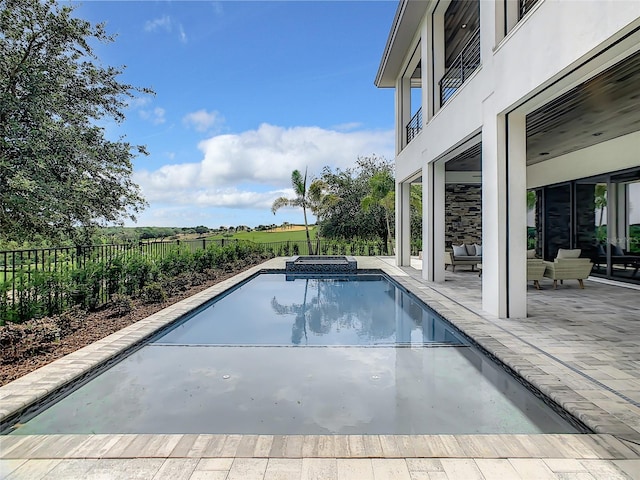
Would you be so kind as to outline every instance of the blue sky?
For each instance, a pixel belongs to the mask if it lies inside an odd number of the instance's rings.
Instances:
[[[276,196],[291,196],[290,176],[293,169],[308,170],[310,176],[318,176],[324,166],[344,168],[353,166],[358,156],[375,155],[393,158],[393,89],[377,89],[373,82],[397,5],[397,1],[259,1],[168,1],[85,1],[76,8],[76,15],[94,22],[106,22],[108,33],[117,34],[116,42],[98,46],[96,51],[103,64],[127,67],[120,80],[137,86],[154,88],[156,96],[140,96],[130,104],[125,123],[104,125],[110,139],[123,135],[132,143],[146,145],[150,155],[136,159],[133,174],[150,205],[139,217],[138,226],[250,225],[302,221],[302,211],[282,209],[274,217],[269,208]]]

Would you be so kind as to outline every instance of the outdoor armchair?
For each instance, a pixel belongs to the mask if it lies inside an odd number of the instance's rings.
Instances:
[[[543,278],[546,268],[545,262],[541,259],[533,258],[527,258],[527,281],[533,281],[536,289],[540,289],[539,281]]]
[[[589,258],[556,258],[553,262],[545,261],[545,268],[544,277],[551,278],[554,282],[554,289],[557,288],[557,281],[575,279],[579,281],[580,288],[584,288],[583,280],[588,277],[592,270],[593,264]]]

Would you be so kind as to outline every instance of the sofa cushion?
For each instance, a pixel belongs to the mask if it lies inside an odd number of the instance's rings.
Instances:
[[[559,248],[558,251],[556,258],[560,259],[575,258],[579,258],[579,257],[581,253],[581,249],[567,249]]]
[[[536,250],[534,249],[530,249],[528,250],[527,251],[527,259],[535,259],[536,257]]]
[[[464,244],[459,246],[453,245],[452,244],[454,258],[455,257],[462,256],[468,256],[467,251],[465,246]]]
[[[475,250],[475,255],[478,256],[482,256],[482,246],[477,244],[474,244]]]
[[[624,252],[619,246],[611,244],[611,255],[614,256],[623,256],[625,255]]]

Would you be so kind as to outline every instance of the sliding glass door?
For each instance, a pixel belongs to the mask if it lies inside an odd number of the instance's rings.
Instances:
[[[640,168],[539,188],[531,195],[530,212],[535,227],[528,230],[529,248],[536,248],[538,254],[547,260],[554,260],[560,248],[581,250],[581,257],[591,258],[594,264],[592,275],[605,277],[640,284]]]

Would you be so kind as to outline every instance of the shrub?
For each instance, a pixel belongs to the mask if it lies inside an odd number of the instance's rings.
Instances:
[[[147,256],[139,253],[135,253],[125,258],[124,271],[125,277],[124,281],[125,293],[130,296],[134,296],[141,292],[146,285],[156,280],[159,273],[158,268],[153,258]]]
[[[143,288],[141,297],[145,303],[153,304],[154,303],[161,303],[167,300],[167,296],[166,292],[160,283],[155,282],[147,285]]]
[[[192,270],[194,263],[194,256],[187,248],[175,247],[170,250],[168,254],[159,261],[160,270],[163,274],[173,276]]]
[[[65,336],[81,328],[85,323],[87,316],[87,312],[81,305],[76,305],[66,311],[52,318],[52,322],[56,324],[60,330],[60,335]]]
[[[194,272],[189,276],[190,284],[193,286],[198,286],[203,284],[207,281],[208,277],[205,273],[198,272]]]
[[[134,305],[132,300],[129,296],[122,294],[117,293],[111,296],[110,304],[112,311],[112,316],[117,317],[121,317],[130,314],[133,310]]]
[[[122,284],[122,279],[124,275],[125,267],[122,255],[119,255],[108,260],[104,268],[106,283],[107,295],[111,296],[120,292],[125,288]]]
[[[69,295],[73,303],[79,305],[87,309],[92,310],[96,308],[100,302],[100,293],[103,275],[103,265],[99,262],[92,260],[87,260],[82,267],[79,267],[71,272],[71,288]]]
[[[187,273],[169,277],[164,277],[161,282],[162,288],[168,293],[173,295],[182,292],[186,291],[189,287],[190,283],[190,274]]]
[[[4,326],[0,327],[0,344],[2,347],[2,363],[8,363],[15,360],[38,352],[47,349],[53,343],[59,341],[61,334],[60,328],[50,318],[42,318],[44,319],[31,320],[21,324],[14,324],[10,323]]]

